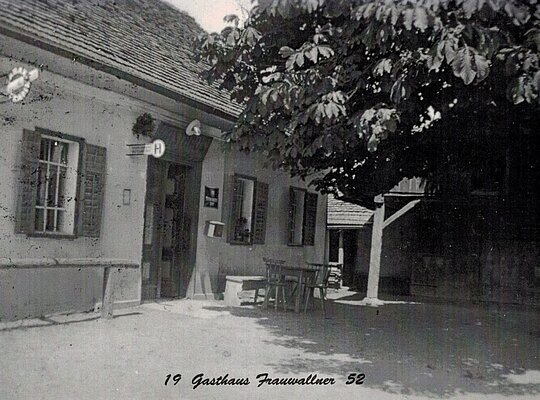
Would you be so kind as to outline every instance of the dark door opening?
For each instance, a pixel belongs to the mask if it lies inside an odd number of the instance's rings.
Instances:
[[[143,252],[143,299],[185,297],[190,277],[191,243],[190,245],[191,228],[186,191],[188,185],[191,168],[180,164],[150,158],[148,167]]]
[[[186,267],[186,261],[189,250],[189,229],[186,229],[187,222],[185,207],[185,185],[186,181],[187,167],[176,164],[169,164],[165,182],[165,192],[163,208],[163,219],[161,228],[162,246],[160,267],[160,297],[184,297],[186,286],[182,279],[184,271]]]

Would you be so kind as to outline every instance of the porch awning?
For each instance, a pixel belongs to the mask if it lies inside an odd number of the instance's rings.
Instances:
[[[162,158],[168,161],[190,163],[201,162],[204,158],[213,139],[204,135],[196,136],[190,136],[186,135],[183,129],[163,122],[160,122],[154,135],[154,139],[160,139],[165,142],[166,150]]]

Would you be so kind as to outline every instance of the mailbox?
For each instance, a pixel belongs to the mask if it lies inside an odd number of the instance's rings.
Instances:
[[[206,221],[205,228],[205,235],[209,237],[215,237],[219,238],[223,237],[223,232],[225,224],[219,221]]]

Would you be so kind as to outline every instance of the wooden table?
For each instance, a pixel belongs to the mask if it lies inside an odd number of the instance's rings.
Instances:
[[[308,279],[313,279],[318,269],[318,267],[311,266],[307,265],[281,265],[277,266],[273,265],[272,268],[277,269],[282,276],[287,280],[287,278],[293,277],[297,278],[297,290],[295,298],[295,303],[294,310],[297,314],[300,310],[303,292],[303,283]],[[265,293],[265,297],[270,294]],[[273,271],[275,273],[278,271]]]

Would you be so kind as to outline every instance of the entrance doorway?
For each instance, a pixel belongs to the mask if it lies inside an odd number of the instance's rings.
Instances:
[[[149,158],[144,231],[143,256],[143,299],[186,297],[186,295],[192,268],[191,264],[192,256],[190,203],[186,189],[189,185],[192,169],[191,167],[171,162]]]
[[[187,167],[176,164],[169,163],[166,174],[165,189],[165,196],[163,207],[163,219],[161,229],[162,240],[161,247],[161,259],[159,267],[160,285],[160,297],[172,297],[185,296],[185,286],[182,279],[186,264],[186,257],[189,250],[189,229],[186,229],[185,190]]]

